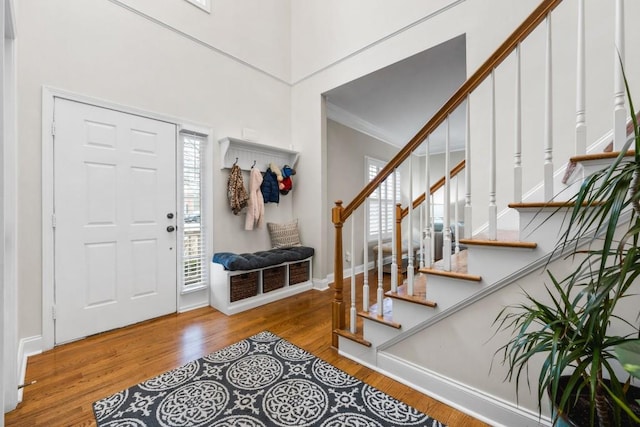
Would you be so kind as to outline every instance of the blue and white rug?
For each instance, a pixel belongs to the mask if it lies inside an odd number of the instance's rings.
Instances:
[[[377,427],[400,426],[427,426],[440,427],[444,425],[411,407],[366,384],[270,332],[265,331],[130,388],[95,402],[93,407],[98,427],[120,427],[160,426],[164,427],[233,426],[241,427],[275,426],[287,427],[316,426],[328,427],[347,426]]]

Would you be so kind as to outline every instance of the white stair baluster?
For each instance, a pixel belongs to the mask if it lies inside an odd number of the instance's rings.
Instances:
[[[380,291],[383,287],[383,260],[384,262],[383,254],[382,229],[383,225],[382,212],[382,200],[383,194],[381,186],[379,186],[378,189],[378,262],[378,268],[377,275],[378,279],[377,296],[377,304],[378,316],[382,316],[382,298],[380,297],[381,291]],[[383,185],[384,187],[384,183],[380,185]]]
[[[356,214],[352,215],[351,228],[351,243],[350,256],[351,278],[351,296],[350,319],[350,333],[356,333],[356,287],[355,258],[355,215]]]
[[[582,155],[586,154],[586,70],[585,35],[585,0],[578,0],[578,20],[577,51],[576,96],[576,128],[575,155]]]
[[[433,234],[432,221],[432,208],[430,190],[430,166],[429,143],[429,139],[428,137],[426,142],[425,165],[425,200],[424,204],[425,214],[424,242],[425,250],[425,267],[429,268],[432,267],[433,261],[432,238]]]
[[[464,212],[465,238],[471,238],[472,234],[472,216],[471,193],[471,151],[470,140],[471,142],[470,133],[470,97],[467,97],[466,102],[466,118],[465,141],[465,203]]]
[[[413,242],[413,165],[413,153],[409,157],[409,194],[408,217],[408,226],[407,249],[407,256],[408,260],[407,271],[407,287],[409,296],[413,296],[414,274],[414,265]]]
[[[450,222],[450,205],[451,201],[450,190],[450,125],[449,116],[445,120],[445,179],[443,203],[444,203],[443,210],[444,214],[443,215],[443,262],[445,271],[451,271],[451,256],[452,248]]]
[[[518,44],[515,51],[516,59],[516,72],[515,95],[515,137],[514,160],[514,202],[522,202],[522,113],[521,90],[521,46]]]
[[[424,205],[420,205],[419,212],[419,230],[420,234],[419,243],[419,268],[424,268],[425,264],[424,252],[424,241],[421,237],[424,227]]]
[[[382,271],[384,268],[384,256],[382,248],[382,188],[379,184],[378,189],[378,289],[382,288]],[[382,307],[378,304],[378,316],[382,315]]]
[[[546,16],[546,44],[545,67],[545,85],[544,140],[544,200],[548,201],[552,200],[554,195],[553,176],[554,171],[553,164],[553,119],[552,94],[553,90],[552,77],[552,30],[551,15]]]
[[[363,263],[364,267],[363,278],[363,311],[368,313],[369,307],[369,270],[368,266],[369,244],[369,211],[368,207],[369,203],[365,201],[364,206],[364,228],[363,251]]]
[[[625,90],[623,74],[623,68],[625,60],[624,17],[624,0],[616,0],[615,5],[615,33],[614,37],[615,41],[614,62],[614,151],[620,151],[626,141],[626,119],[625,96]]]
[[[396,189],[397,183],[397,176],[395,168],[392,174],[392,197],[393,203],[391,208],[392,214],[392,225],[391,229],[392,253],[391,276],[391,292],[397,292],[398,282],[397,247],[396,249],[397,242],[395,229],[396,225],[396,213],[397,193]]]
[[[457,255],[460,251],[459,238],[460,240],[459,227],[459,175],[455,175],[455,194],[454,217],[454,224],[455,252]]]
[[[495,91],[495,70],[492,70],[491,75],[491,84],[490,127],[490,139],[489,162],[489,175],[490,179],[489,188],[489,211],[488,215],[489,223],[489,227],[488,231],[489,235],[489,240],[497,240],[497,216],[496,193],[496,114]]]

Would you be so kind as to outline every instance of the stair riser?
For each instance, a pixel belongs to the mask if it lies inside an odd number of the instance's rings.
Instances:
[[[559,211],[553,208],[548,208],[544,209],[520,209],[520,239],[524,241],[535,241],[537,244],[537,250],[544,254],[552,251],[559,237],[566,229],[566,220],[569,218],[570,208],[563,208]]]
[[[438,276],[429,276],[427,288],[427,298],[437,302],[436,313],[443,311],[474,294],[482,288],[484,282],[480,282],[461,280]]]
[[[356,342],[349,339],[343,337],[339,337],[339,341],[338,346],[341,354],[350,355],[347,357],[355,359],[360,360],[371,365],[376,365],[376,347],[372,345],[371,347],[364,346]]]
[[[394,321],[402,325],[402,330],[405,331],[410,329],[414,326],[426,320],[438,312],[439,307],[434,308],[398,299],[393,299],[393,317]]]
[[[540,257],[543,252],[539,249],[508,248],[504,247],[474,246],[469,250],[467,260],[468,270],[473,272],[481,276],[483,283],[491,284],[521,269]]]
[[[375,321],[364,318],[363,325],[363,335],[373,345],[370,347],[374,348],[396,336],[402,329],[397,329],[380,323]]]

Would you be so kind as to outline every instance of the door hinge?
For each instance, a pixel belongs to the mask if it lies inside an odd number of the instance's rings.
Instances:
[[[55,213],[54,215],[53,213],[51,217],[52,228],[54,228],[55,229],[57,224],[56,217]]]
[[[53,121],[51,125],[51,135],[54,136],[56,135],[56,128],[55,121]]]
[[[56,320],[57,316],[56,310],[56,306],[54,304],[52,307],[52,316],[53,320]]]

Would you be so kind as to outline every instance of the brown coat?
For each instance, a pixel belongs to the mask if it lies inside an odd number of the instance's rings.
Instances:
[[[232,212],[237,215],[247,206],[248,200],[248,196],[243,183],[242,171],[238,165],[234,164],[231,169],[227,184],[227,196]]]

